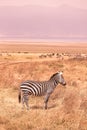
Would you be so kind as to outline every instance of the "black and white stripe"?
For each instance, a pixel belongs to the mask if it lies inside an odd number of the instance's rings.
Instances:
[[[50,96],[50,95],[58,84],[59,83],[63,84],[61,85],[66,85],[66,81],[65,83],[63,76],[61,72],[60,72],[53,74],[49,80],[47,81],[40,82],[36,81],[27,81],[23,82],[20,86],[19,97],[19,103],[21,100],[21,96],[22,94],[22,99],[23,107],[25,102],[26,105],[28,110],[28,101],[29,95],[39,96],[46,95],[45,98],[45,102],[44,100],[45,105],[45,109],[47,109],[47,103]]]
[[[23,83],[22,83],[20,87],[23,92],[26,92],[26,90],[29,94],[30,96],[31,94],[37,96],[43,95],[46,90],[47,86],[47,83],[45,82],[41,82],[31,81],[27,81]]]

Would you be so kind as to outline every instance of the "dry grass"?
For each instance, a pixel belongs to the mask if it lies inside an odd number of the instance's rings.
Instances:
[[[3,58],[3,53],[2,56],[3,62],[0,63],[0,130],[87,130],[87,76],[87,60],[69,60],[71,59],[63,60],[59,60],[55,58],[40,59],[39,60],[38,55],[34,54],[31,56],[33,60],[29,59],[26,61],[25,53],[21,53],[23,57],[19,59],[18,54],[13,55],[11,52],[11,56],[15,59],[14,60],[10,59],[8,55],[6,55],[7,60]],[[43,107],[44,97],[35,97],[31,96],[29,102],[30,106],[30,110],[28,112],[26,109],[22,110],[22,105],[18,103],[18,90],[20,83],[27,79],[36,80],[48,80],[51,75],[56,72],[62,70],[64,71],[64,76],[67,83],[66,89],[60,85],[56,88],[54,92],[51,96],[48,105],[48,109],[44,111]]]

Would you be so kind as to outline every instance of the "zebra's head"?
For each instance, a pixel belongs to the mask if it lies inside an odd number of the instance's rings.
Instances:
[[[63,72],[58,72],[54,74],[53,74],[50,79],[50,80],[54,80],[57,84],[59,83],[63,85],[64,87],[66,84],[66,83],[63,76]]]
[[[63,76],[63,72],[58,72],[57,77],[58,82],[64,86],[66,85],[66,83]]]

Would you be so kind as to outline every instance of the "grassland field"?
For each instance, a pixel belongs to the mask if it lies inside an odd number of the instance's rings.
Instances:
[[[50,43],[48,44],[35,43],[31,44],[19,43],[12,43],[14,42],[4,43],[2,42],[0,45],[0,130],[87,130],[87,45],[85,44],[63,44],[57,43],[50,45]],[[53,73],[57,72],[59,71],[63,71],[64,78],[67,83],[66,88],[60,85],[58,85],[53,93],[50,98],[48,105],[48,109],[46,110],[43,109],[44,97],[38,97],[30,96],[29,100],[30,110],[22,109],[22,104],[18,104],[18,93],[19,87],[21,83],[22,82],[26,80],[34,80],[41,81],[48,80]]]

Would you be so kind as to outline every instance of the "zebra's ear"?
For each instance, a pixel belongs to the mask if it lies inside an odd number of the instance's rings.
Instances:
[[[58,72],[61,76],[63,73],[63,71]]]

